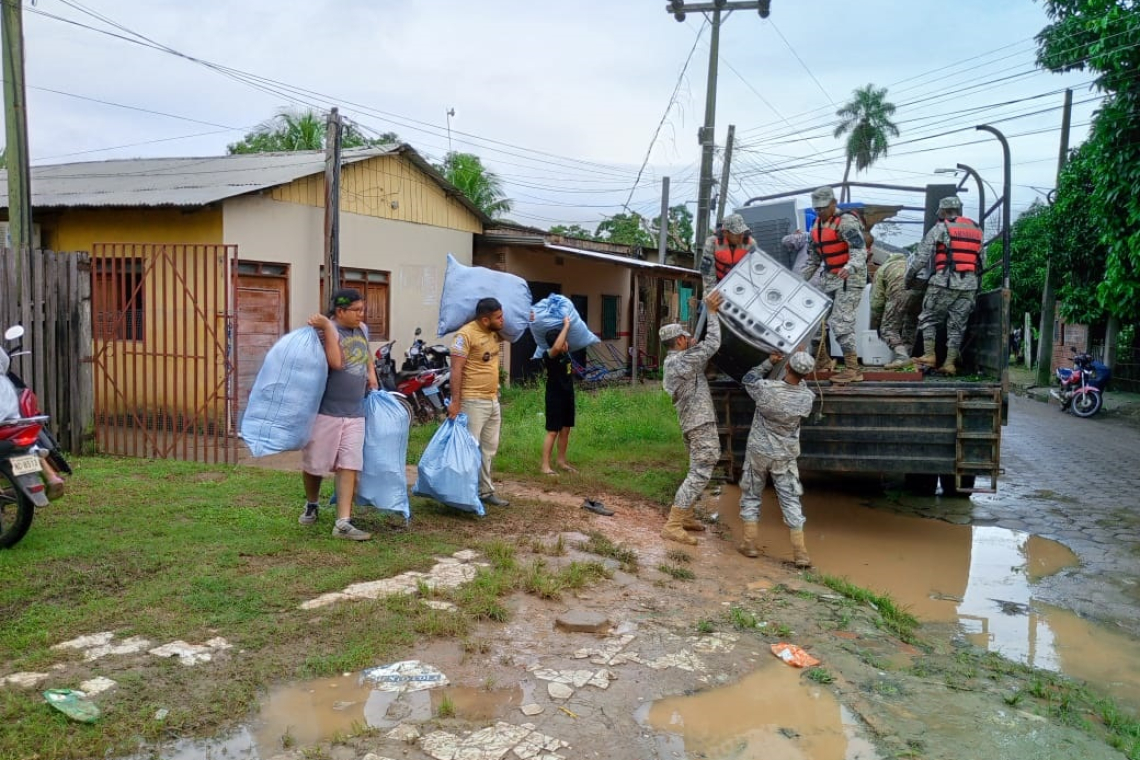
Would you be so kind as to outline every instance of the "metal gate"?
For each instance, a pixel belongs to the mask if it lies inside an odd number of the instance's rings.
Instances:
[[[235,289],[237,246],[221,245],[165,244],[94,244],[91,262],[93,362],[97,448],[105,454],[227,463],[236,461],[237,374],[234,367],[237,350]]]

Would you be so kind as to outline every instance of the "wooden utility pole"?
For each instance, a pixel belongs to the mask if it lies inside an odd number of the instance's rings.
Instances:
[[[723,221],[727,203],[728,185],[733,148],[735,125],[729,125],[726,143],[724,160],[722,170],[719,195],[719,199],[716,218],[716,227],[719,228]]]
[[[1039,331],[1038,362],[1036,381],[1037,386],[1048,386],[1052,380],[1052,370],[1053,326],[1055,315],[1056,299],[1050,260],[1047,264],[1042,300],[1042,306]],[[1067,161],[1072,110],[1072,90],[1066,88],[1064,102],[1056,184],[1059,188],[1062,171]]]
[[[329,113],[326,128],[325,142],[326,154],[325,190],[324,251],[324,291],[326,304],[322,307],[327,309],[333,294],[339,287],[339,210],[341,166],[341,148],[342,126],[338,110],[335,106]]]
[[[22,0],[4,0],[0,18],[3,53],[3,90],[5,106],[8,194],[9,233],[12,247],[16,252],[17,283],[21,282],[20,271],[28,256],[32,243],[32,225],[29,160],[28,154],[22,18]]]
[[[667,176],[662,179],[662,199],[659,229],[658,252],[658,264],[666,264],[666,259],[669,224],[669,208],[670,178]]]

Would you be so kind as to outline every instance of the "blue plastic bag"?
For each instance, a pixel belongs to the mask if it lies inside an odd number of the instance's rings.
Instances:
[[[502,304],[504,316],[504,328],[499,331],[501,336],[509,342],[513,342],[523,335],[528,326],[531,306],[531,295],[526,281],[516,275],[480,267],[469,267],[460,263],[449,252],[443,287],[437,335],[441,337],[457,330],[474,319],[477,302],[484,297],[495,297]]]
[[[482,459],[478,443],[467,428],[467,416],[461,412],[453,419],[446,420],[439,428],[428,444],[418,464],[417,471],[418,477],[413,489],[413,494],[432,498],[454,508],[475,513],[481,517],[486,513],[479,497],[479,477]]]
[[[532,308],[534,319],[530,324],[530,331],[537,345],[533,358],[537,359],[542,357],[543,352],[550,348],[546,341],[546,334],[551,330],[562,331],[564,317],[569,316],[571,321],[566,338],[570,351],[579,351],[599,342],[599,338],[589,329],[569,298],[559,294],[552,294],[537,302]]]
[[[364,467],[359,477],[354,501],[359,505],[369,506],[402,514],[407,521],[410,515],[406,470],[406,462],[410,420],[408,409],[391,394],[384,391],[372,391],[366,397],[364,403],[365,420]]]
[[[248,403],[240,424],[240,435],[255,457],[302,449],[308,442],[327,382],[328,364],[324,349],[316,329],[307,325],[285,335],[277,341],[267,354],[251,390]]]

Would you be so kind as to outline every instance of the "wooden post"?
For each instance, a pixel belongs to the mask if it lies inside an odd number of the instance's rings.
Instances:
[[[638,328],[640,304],[639,293],[639,276],[635,269],[632,273],[633,291],[633,317],[631,329],[631,346],[630,350],[631,360],[631,386],[635,386],[637,382],[638,358],[638,343],[639,333]]]
[[[1032,369],[1033,361],[1033,342],[1031,316],[1029,312],[1024,312],[1023,343],[1023,352],[1024,362],[1026,369]]]
[[[729,125],[722,171],[716,221],[716,226],[719,227],[723,221],[725,213],[727,201],[727,192],[733,148],[735,125]]]
[[[325,139],[326,155],[325,189],[324,252],[324,301],[322,311],[328,309],[334,292],[339,288],[339,210],[341,159],[341,124],[338,109],[334,107],[330,111],[327,122]]]
[[[20,271],[27,260],[32,243],[32,226],[24,67],[24,51],[22,27],[22,0],[5,0],[0,15],[0,30],[2,41],[6,139],[9,205],[8,209],[11,246],[17,253],[16,266],[17,282],[22,283]],[[4,294],[19,299],[22,291]]]

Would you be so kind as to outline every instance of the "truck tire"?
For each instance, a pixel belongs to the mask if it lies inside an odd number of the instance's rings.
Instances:
[[[933,496],[938,482],[938,476],[922,473],[907,473],[904,479],[904,482],[907,489],[916,495],[925,496]]]

